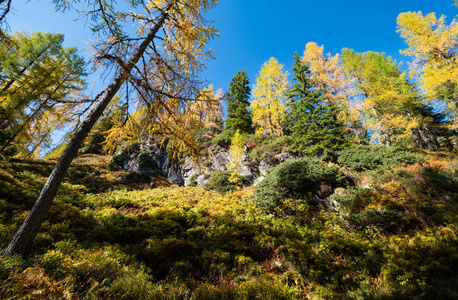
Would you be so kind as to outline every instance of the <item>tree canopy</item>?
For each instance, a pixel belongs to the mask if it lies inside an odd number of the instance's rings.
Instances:
[[[335,118],[339,113],[340,109],[337,104],[327,104],[325,94],[322,89],[315,89],[311,78],[310,66],[302,63],[301,59],[297,53],[295,53],[293,69],[294,73],[293,83],[286,94],[287,104],[287,112],[286,117],[288,130],[292,133],[292,137],[294,141],[293,150],[303,153],[311,153],[320,154],[327,150],[339,150],[347,144],[344,137],[343,128],[343,122]]]
[[[251,92],[249,85],[249,80],[245,70],[241,70],[234,76],[229,84],[229,89],[226,97],[227,105],[227,116],[225,124],[225,130],[239,130],[243,133],[250,133],[253,131],[252,126],[252,118],[249,109],[250,104],[249,99]]]
[[[64,35],[60,34],[40,33],[23,33],[10,34],[7,39],[1,40],[2,45],[0,52],[0,152],[4,152],[8,147],[11,153],[18,153],[22,155],[31,155],[38,151],[50,142],[51,133],[76,119],[77,115],[90,101],[84,99],[80,94],[85,87],[85,60],[77,54],[77,49],[73,47],[63,48]]]
[[[253,125],[256,129],[256,134],[260,135],[283,136],[283,126],[285,110],[284,105],[284,95],[286,91],[288,83],[287,77],[288,73],[283,71],[283,67],[273,56],[268,62],[264,63],[256,79],[256,83],[253,87],[253,94],[254,98],[251,104],[251,109],[253,116]]]

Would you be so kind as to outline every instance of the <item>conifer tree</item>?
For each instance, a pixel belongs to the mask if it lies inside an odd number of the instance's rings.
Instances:
[[[252,119],[251,114],[248,108],[250,106],[249,99],[251,92],[249,85],[249,79],[245,71],[243,70],[237,73],[230,82],[229,90],[227,94],[227,117],[225,127],[226,130],[240,130],[241,133],[252,133]]]
[[[349,145],[344,138],[343,123],[334,116],[340,112],[340,107],[336,104],[330,104],[325,102],[325,93],[320,89],[313,89],[314,84],[310,78],[310,66],[302,63],[299,54],[295,53],[293,69],[294,74],[293,83],[288,91],[286,95],[287,107],[287,112],[286,116],[287,122],[287,129],[291,132],[294,142],[291,148],[298,152],[319,154],[327,150],[339,150]]]

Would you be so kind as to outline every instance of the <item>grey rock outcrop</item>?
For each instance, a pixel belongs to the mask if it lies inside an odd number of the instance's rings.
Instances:
[[[124,149],[117,154],[120,166],[127,171],[143,174],[152,174],[159,171],[170,183],[180,186],[184,186],[184,180],[181,167],[179,163],[172,160],[167,154],[165,147],[161,148],[154,144],[149,142],[143,142]]]
[[[202,158],[200,165],[196,163],[189,157],[184,157],[181,162],[172,160],[167,154],[165,147],[160,148],[155,144],[148,142],[143,142],[122,151],[117,156],[123,156],[119,165],[125,170],[142,174],[151,174],[155,172],[159,172],[171,183],[180,186],[186,186],[190,184],[192,180],[196,181],[198,186],[204,186],[208,181],[209,174],[218,171],[233,171],[226,167],[230,159],[228,150],[218,145],[214,144],[207,148],[208,155]],[[265,160],[255,161],[250,161],[246,152],[243,159],[243,168],[239,171],[242,176],[250,177],[249,184],[256,184],[262,180],[270,168],[281,162],[296,158],[289,153],[283,152],[275,156],[274,162]]]

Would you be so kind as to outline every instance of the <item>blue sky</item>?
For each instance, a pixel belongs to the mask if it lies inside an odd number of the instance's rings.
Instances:
[[[370,1],[364,0],[348,1],[326,0],[317,1],[299,0],[285,0],[281,1],[265,0],[220,0],[219,5],[208,14],[208,19],[214,20],[221,35],[209,45],[215,50],[216,60],[209,61],[206,76],[213,85],[226,91],[230,80],[238,70],[245,69],[252,84],[263,63],[273,56],[289,70],[292,65],[294,51],[302,54],[306,43],[312,41],[325,46],[325,52],[338,53],[344,47],[354,49],[359,52],[370,51],[385,52],[399,61],[408,59],[399,54],[399,50],[405,47],[402,40],[396,32],[396,18],[399,13],[409,11],[422,11],[424,14],[434,12],[438,15],[445,14],[449,23],[458,13],[458,9],[451,0],[404,0]],[[46,31],[54,33],[65,33],[65,46],[77,46],[81,51],[87,46],[83,41],[91,40],[90,31],[83,21],[73,21],[78,18],[76,13],[56,13],[50,0],[14,0],[13,10],[8,19],[11,31]],[[96,84],[97,89],[102,87],[99,79]],[[93,76],[90,80],[97,80]]]

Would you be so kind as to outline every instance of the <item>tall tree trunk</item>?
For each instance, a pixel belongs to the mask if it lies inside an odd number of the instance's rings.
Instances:
[[[440,147],[435,136],[431,133],[427,126],[421,127],[421,126],[412,130],[414,139],[420,149],[423,149],[428,148],[429,151],[438,151]],[[414,120],[414,119],[410,112],[407,112],[410,121]]]
[[[427,146],[421,137],[420,133],[419,132],[418,128],[414,128],[416,129],[412,129],[412,135],[415,142],[420,149],[423,150],[427,148]]]
[[[391,138],[389,134],[389,129],[385,129],[387,130],[381,130],[381,135],[382,135],[384,139],[384,143],[386,147],[390,147],[391,145]],[[373,114],[374,112],[374,117],[376,118],[377,122],[380,122],[381,120],[375,108],[372,108]]]
[[[156,24],[150,31],[145,39],[136,50],[126,66],[120,72],[112,84],[107,87],[96,99],[94,106],[75,133],[48,179],[32,209],[4,253],[4,256],[8,256],[14,253],[25,255],[30,251],[33,241],[39,229],[47,214],[59,187],[71,163],[76,155],[78,150],[86,137],[109,103],[118,91],[132,70],[144,53],[148,46],[153,40],[168,16],[169,5],[163,12],[160,18]]]
[[[435,136],[430,133],[427,127],[423,128],[421,127],[417,128],[417,129],[422,139],[425,143],[426,144],[429,151],[438,151],[439,149],[440,148],[436,138],[435,137]]]

